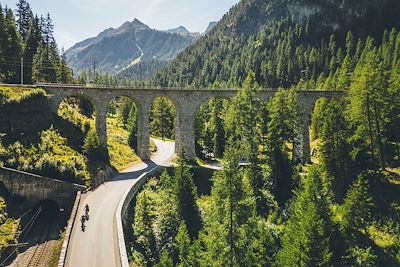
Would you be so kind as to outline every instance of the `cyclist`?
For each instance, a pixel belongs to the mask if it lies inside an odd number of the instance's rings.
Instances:
[[[85,206],[85,212],[86,220],[89,220],[89,206],[87,203]]]
[[[81,227],[83,233],[85,230],[85,223],[86,219],[85,215],[82,215],[81,218]]]

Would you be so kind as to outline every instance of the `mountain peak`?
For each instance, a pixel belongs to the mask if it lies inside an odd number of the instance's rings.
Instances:
[[[132,25],[142,27],[149,28],[149,26],[147,26],[147,25],[143,23],[139,20],[137,18],[133,18],[135,19],[131,22]]]
[[[119,32],[133,29],[133,30],[137,31],[150,29],[150,27],[140,21],[136,18],[131,22],[127,21],[117,29],[118,31]]]
[[[190,31],[186,28],[183,26],[179,26],[179,27],[167,30],[165,31],[169,33],[174,33],[183,35],[187,35],[190,34]]]

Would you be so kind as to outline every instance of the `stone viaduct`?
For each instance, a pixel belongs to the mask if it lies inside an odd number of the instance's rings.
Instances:
[[[138,123],[138,154],[143,160],[150,159],[150,136],[149,123],[151,106],[156,97],[164,97],[170,100],[174,103],[177,113],[175,134],[176,150],[179,153],[184,151],[186,156],[191,159],[196,158],[195,145],[195,120],[196,114],[201,105],[214,98],[225,99],[232,99],[237,94],[237,90],[223,89],[216,90],[204,89],[141,89],[114,88],[98,87],[90,87],[71,85],[45,84],[38,84],[37,87],[43,88],[49,96],[49,105],[53,112],[57,113],[60,104],[66,97],[82,97],[88,99],[92,104],[95,110],[96,128],[101,148],[107,150],[107,141],[106,120],[108,105],[112,99],[120,97],[128,97],[132,99],[136,105],[138,112],[137,125]],[[310,115],[316,101],[322,97],[339,99],[343,97],[343,92],[337,91],[298,91],[297,96],[303,123],[302,132],[298,139],[298,144],[294,150],[294,157],[303,163],[310,162],[310,150],[309,131]],[[261,90],[259,93],[259,99],[264,102],[274,96],[277,90]]]

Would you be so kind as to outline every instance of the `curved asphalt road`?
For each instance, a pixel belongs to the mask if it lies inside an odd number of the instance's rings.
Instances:
[[[67,254],[66,266],[75,267],[109,267],[120,266],[116,226],[115,216],[117,208],[124,194],[137,182],[137,178],[144,173],[149,171],[158,165],[166,166],[170,165],[174,152],[174,143],[155,140],[157,148],[157,153],[153,156],[151,161],[144,163],[140,163],[126,170],[120,175],[114,178],[113,181],[105,183],[94,191],[83,195],[81,201],[78,213],[75,221]],[[90,220],[86,222],[86,231],[82,233],[80,219],[84,213],[83,208],[86,204],[89,204],[90,210],[89,214]]]

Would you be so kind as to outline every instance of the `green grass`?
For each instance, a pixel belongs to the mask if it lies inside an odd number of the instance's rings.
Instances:
[[[38,174],[63,180],[84,183],[88,183],[90,179],[87,169],[87,161],[84,156],[69,146],[66,139],[61,136],[58,131],[53,128],[41,132],[38,140],[33,141],[25,140],[25,142],[16,142],[11,144],[6,148],[6,152],[0,155],[5,158],[5,162],[7,166],[30,172],[33,172]]]
[[[129,134],[127,130],[125,130],[119,122],[117,118],[111,117],[107,117],[107,141],[110,160],[110,164],[119,171],[121,171],[131,166],[140,160],[128,144],[128,138]],[[82,132],[86,132],[90,126],[94,126],[94,117],[90,118],[80,113],[78,107],[71,106],[70,104],[63,102],[60,107],[59,114],[61,117],[67,120],[72,123],[75,127],[79,128]],[[94,171],[99,167],[101,168],[105,166],[99,166],[98,164],[95,166],[90,166],[91,171],[90,172]]]
[[[108,147],[110,158],[110,162],[113,167],[115,167],[119,172],[127,168],[141,160],[133,151],[128,144],[128,138],[129,134],[127,130],[123,129],[123,128],[118,122],[117,118],[107,118],[107,127],[108,143]]]
[[[60,104],[60,105],[58,113],[59,116],[68,121],[72,123],[75,127],[79,128],[82,132],[86,132],[88,131],[90,126],[94,126],[94,118],[90,118],[84,115],[79,112],[79,108],[71,105],[64,101]]]
[[[1,87],[0,85],[0,103],[20,103],[28,99],[39,96],[45,96],[46,94],[44,90],[40,89],[30,89],[19,87]]]

